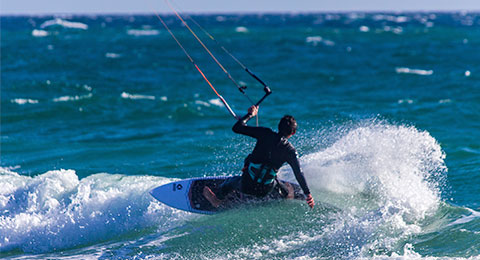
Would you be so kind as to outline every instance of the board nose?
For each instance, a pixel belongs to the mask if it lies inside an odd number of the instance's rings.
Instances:
[[[150,193],[154,198],[165,204],[169,206],[187,211],[191,209],[190,201],[188,197],[189,186],[189,182],[183,181],[179,181],[177,182],[173,182],[162,185],[151,190]]]

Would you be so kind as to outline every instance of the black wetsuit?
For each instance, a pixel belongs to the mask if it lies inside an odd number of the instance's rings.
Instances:
[[[296,149],[290,144],[286,138],[268,128],[262,127],[252,127],[246,125],[247,121],[253,117],[248,113],[234,125],[232,130],[237,133],[249,136],[257,139],[256,145],[253,151],[245,160],[245,165],[242,176],[236,176],[222,184],[217,195],[218,199],[222,199],[233,189],[239,189],[244,193],[262,197],[271,192],[276,185],[283,186],[276,178],[276,174],[282,165],[286,162],[292,167],[295,176],[305,195],[311,194],[304,176],[301,171],[297,156]],[[284,187],[279,187],[284,190]]]

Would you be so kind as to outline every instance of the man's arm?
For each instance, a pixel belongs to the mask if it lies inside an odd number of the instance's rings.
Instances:
[[[306,180],[303,173],[300,168],[300,166],[295,150],[293,150],[289,156],[287,162],[292,168],[296,179],[303,191],[306,196],[306,200],[308,205],[309,205],[312,209],[315,203],[313,198],[308,187]]]
[[[255,138],[257,138],[259,133],[257,127],[250,127],[246,125],[248,121],[258,113],[258,107],[254,106],[252,106],[248,109],[248,113],[244,116],[238,120],[232,128],[233,132],[249,136]]]

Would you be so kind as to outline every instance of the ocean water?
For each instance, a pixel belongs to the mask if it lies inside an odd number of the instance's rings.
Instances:
[[[191,214],[170,208],[153,199],[147,191],[170,181],[191,177],[238,174],[244,158],[253,147],[253,140],[234,134],[231,130],[234,120],[154,15],[134,16],[1,16],[1,142],[0,195],[0,257],[8,259],[413,259],[479,259],[480,252],[480,13],[325,13],[320,14],[268,14],[195,15],[195,19],[220,42],[270,86],[274,93],[260,106],[259,124],[274,128],[282,115],[291,114],[297,118],[300,130],[291,140],[299,152],[302,167],[317,204],[312,211],[301,201],[276,202],[244,207],[211,216]],[[163,16],[169,26],[213,84],[239,115],[251,105],[174,16]],[[255,101],[262,96],[262,87],[246,73],[199,30],[190,24],[236,80],[248,86],[246,92]],[[281,168],[280,178],[294,180],[290,167]]]

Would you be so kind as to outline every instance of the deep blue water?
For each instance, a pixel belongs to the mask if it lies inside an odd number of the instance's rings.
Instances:
[[[480,25],[480,13],[326,13],[306,14],[197,15],[193,17],[231,52],[271,87],[273,94],[261,105],[259,123],[274,129],[281,115],[292,114],[298,119],[299,131],[291,140],[300,154],[302,167],[318,206],[312,211],[302,202],[281,202],[241,208],[212,216],[195,215],[174,210],[154,200],[148,193],[151,188],[180,178],[238,174],[244,158],[254,146],[253,140],[234,134],[231,130],[234,120],[155,16],[69,16],[1,17],[1,137],[0,190],[0,258],[169,259],[279,259],[437,257],[480,257]],[[238,114],[244,114],[250,103],[174,16],[162,16],[210,81]],[[194,25],[190,24],[237,81],[248,86],[246,92],[255,101],[263,95],[262,87]],[[294,180],[287,165],[280,171],[281,178]]]

